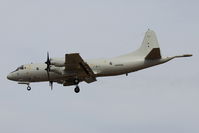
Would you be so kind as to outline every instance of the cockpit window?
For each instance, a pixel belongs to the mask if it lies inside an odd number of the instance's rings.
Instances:
[[[16,70],[16,71],[21,70],[25,69],[24,68],[23,64],[22,66],[18,67]]]
[[[20,70],[23,70],[24,68],[23,64],[22,66],[19,67],[14,71],[13,72]]]

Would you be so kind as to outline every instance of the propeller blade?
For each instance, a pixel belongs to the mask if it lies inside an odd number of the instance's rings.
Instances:
[[[47,52],[47,61],[45,63],[47,66],[46,70],[49,71],[50,71],[50,67],[51,63],[49,56],[49,52]]]
[[[51,88],[52,91],[53,89],[53,81],[50,81],[50,73],[49,75],[51,62],[49,55],[49,52],[47,52],[47,61],[45,63],[47,66],[45,70],[47,71],[48,81],[49,79],[49,85]]]
[[[47,72],[48,80],[50,80],[50,75],[48,70],[46,70]]]
[[[52,91],[53,89],[53,81],[49,81],[49,84],[51,88]]]
[[[47,71],[48,80],[50,80],[50,74],[49,76],[51,61],[50,63],[49,52],[47,52],[47,61],[45,63],[47,66],[45,70]]]

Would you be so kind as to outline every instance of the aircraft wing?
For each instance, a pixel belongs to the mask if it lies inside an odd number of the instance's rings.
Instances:
[[[86,82],[89,83],[96,81],[96,77],[95,77],[94,73],[87,63],[83,60],[79,54],[80,53],[74,53],[70,54],[66,54],[65,57],[65,71],[71,73],[73,73],[75,76],[81,80]]]

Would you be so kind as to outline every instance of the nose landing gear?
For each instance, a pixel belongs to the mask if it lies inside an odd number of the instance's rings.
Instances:
[[[74,90],[76,92],[74,93],[79,93],[80,91],[80,89],[78,85],[77,85]]]
[[[79,80],[77,79],[75,79],[74,82],[76,86],[74,90],[75,93],[79,93],[80,91],[80,89],[78,85],[79,84]]]
[[[27,89],[29,92],[31,89],[31,88],[28,84]]]

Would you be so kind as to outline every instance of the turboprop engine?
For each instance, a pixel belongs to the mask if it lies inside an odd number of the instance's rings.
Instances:
[[[63,75],[64,73],[64,71],[65,61],[61,59],[50,59],[49,54],[49,52],[47,52],[47,59],[45,63],[47,66],[45,69],[47,73],[49,82],[50,87],[51,85],[51,91],[53,88],[53,81],[50,81],[50,77],[49,72],[51,71],[60,75]]]
[[[51,71],[60,75],[63,75],[64,73],[64,67],[57,67],[53,65],[51,66],[50,67],[50,71]]]
[[[57,67],[64,67],[65,65],[65,60],[61,59],[52,58],[51,60],[50,58],[51,65],[53,65]]]

